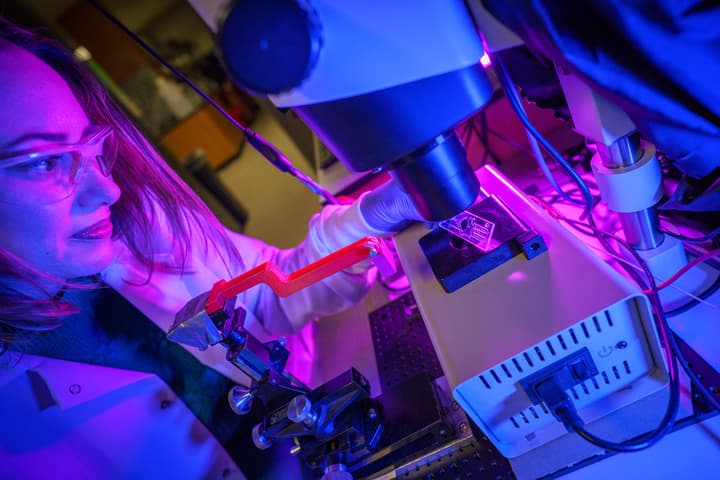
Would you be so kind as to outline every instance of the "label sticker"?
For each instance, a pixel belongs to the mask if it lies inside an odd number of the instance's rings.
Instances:
[[[450,233],[475,246],[484,252],[489,252],[493,233],[495,229],[495,223],[473,214],[465,210],[457,216],[439,223],[439,226]]]

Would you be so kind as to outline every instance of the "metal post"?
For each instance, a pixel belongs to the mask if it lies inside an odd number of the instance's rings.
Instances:
[[[663,242],[664,236],[659,229],[657,213],[654,207],[634,212],[617,212],[627,241],[635,250],[649,250],[657,247]],[[604,166],[613,169],[629,168],[642,157],[642,147],[640,141],[639,134],[634,133],[620,138],[609,147],[598,142],[598,152]]]

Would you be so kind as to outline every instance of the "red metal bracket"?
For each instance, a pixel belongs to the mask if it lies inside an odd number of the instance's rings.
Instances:
[[[262,283],[267,284],[278,296],[285,297],[366,259],[372,259],[381,271],[386,271],[394,268],[394,264],[387,256],[382,239],[374,237],[365,237],[310,264],[288,275],[281,271],[279,267],[272,262],[266,262],[228,281],[220,280],[214,284],[209,293],[205,307],[206,312],[211,315],[223,309],[227,300],[252,287]]]

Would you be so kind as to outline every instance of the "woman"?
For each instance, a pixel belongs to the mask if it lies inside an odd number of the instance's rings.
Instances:
[[[418,218],[407,197],[393,184],[373,192],[349,207],[328,206],[311,220],[307,239],[298,248],[282,250],[225,230],[192,191],[176,176],[88,73],[73,62],[71,56],[58,45],[0,21],[0,87],[5,101],[0,113],[0,283],[0,339],[4,353],[0,357],[0,466],[16,478],[70,477],[79,478],[212,478],[241,476],[235,461],[244,457],[239,445],[247,440],[235,432],[240,417],[229,416],[225,396],[232,383],[244,383],[247,378],[225,361],[222,346],[189,353],[164,339],[177,311],[191,298],[208,290],[216,280],[236,275],[264,261],[275,261],[285,272],[295,270],[363,236],[387,233],[406,220]],[[237,303],[247,311],[246,327],[259,338],[298,330],[313,317],[341,310],[362,297],[373,278],[369,265],[358,265],[318,284],[281,300],[264,286],[239,295]]]

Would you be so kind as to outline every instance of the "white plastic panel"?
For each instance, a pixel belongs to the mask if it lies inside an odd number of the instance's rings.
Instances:
[[[567,433],[543,404],[533,405],[520,384],[520,380],[587,346],[598,370],[597,375],[567,391],[583,420],[587,423],[618,409],[661,388],[666,382],[662,360],[654,357],[648,346],[648,332],[638,317],[633,300],[628,300],[602,311],[502,362],[459,385],[453,393],[456,399],[505,456],[514,457]]]

